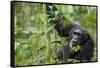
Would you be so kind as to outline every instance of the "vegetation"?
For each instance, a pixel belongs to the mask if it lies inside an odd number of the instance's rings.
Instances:
[[[46,12],[46,4],[41,3],[31,3],[19,2],[15,2],[15,8],[14,25],[15,43],[15,63],[17,66],[30,65],[34,65],[51,64],[55,64],[56,62],[56,54],[57,50],[63,46],[65,42],[67,42],[65,37],[63,38],[59,37],[58,33],[55,31],[54,26],[54,25],[49,22],[48,21],[47,15]],[[62,13],[66,18],[64,22],[64,24],[72,23],[72,22],[80,25],[86,29],[89,33],[93,39],[95,43],[95,47],[94,56],[92,60],[95,61],[97,59],[96,52],[96,44],[97,46],[96,39],[96,27],[97,29],[96,22],[96,7],[82,6],[63,5],[60,4],[55,6],[58,8],[58,9],[56,13]],[[58,15],[57,17],[59,17]]]

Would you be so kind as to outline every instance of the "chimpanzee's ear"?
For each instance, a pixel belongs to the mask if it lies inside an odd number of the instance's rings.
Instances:
[[[73,30],[75,30],[74,26],[71,30],[70,28],[69,35],[70,36],[73,32]]]
[[[82,41],[83,43],[88,40],[89,36],[89,34],[85,31],[83,31],[82,38],[83,38]]]

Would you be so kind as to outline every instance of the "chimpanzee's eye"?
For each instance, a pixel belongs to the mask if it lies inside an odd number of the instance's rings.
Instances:
[[[80,33],[76,32],[73,33],[76,35],[82,35]]]

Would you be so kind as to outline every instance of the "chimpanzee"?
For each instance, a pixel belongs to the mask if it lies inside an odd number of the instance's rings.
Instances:
[[[85,61],[83,60],[90,61],[91,61],[92,56],[93,58],[94,44],[93,39],[92,39],[87,31],[82,27],[76,24],[72,24],[64,25],[64,22],[65,18],[63,14],[62,13],[59,19],[56,19],[56,14],[55,14],[57,10],[57,7],[53,4],[47,4],[47,11],[48,19],[52,21],[49,22],[55,24],[55,28],[58,33],[61,37],[65,37],[66,38],[67,36],[68,40],[61,49],[58,50],[57,54],[57,58],[59,61],[63,61],[63,63],[68,63],[68,62],[67,60],[71,58],[74,59],[79,60],[81,62]]]
[[[63,25],[63,21],[57,22],[56,20],[55,23],[56,24],[55,27],[56,30],[61,37],[68,37],[68,39],[67,43],[64,45],[65,46],[60,49],[59,50],[57,54],[57,58],[58,60],[63,62],[64,63],[68,63],[67,60],[68,59],[72,58],[73,59],[79,60],[81,62],[85,60],[89,62],[90,61],[91,61],[92,56],[93,58],[94,44],[93,39],[91,38],[89,34],[85,29],[80,26],[75,24]]]

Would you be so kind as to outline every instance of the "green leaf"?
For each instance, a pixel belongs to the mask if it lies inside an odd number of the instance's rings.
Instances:
[[[23,33],[28,34],[30,32],[35,33],[39,33],[38,29],[35,27],[27,27],[23,32],[22,30]]]
[[[78,46],[74,46],[71,50],[75,52],[79,51],[80,49],[80,45],[76,45]]]
[[[54,29],[54,26],[56,25],[53,25],[47,29],[46,32],[47,33]]]
[[[35,19],[35,16],[31,16],[30,19],[32,21],[36,20]]]

